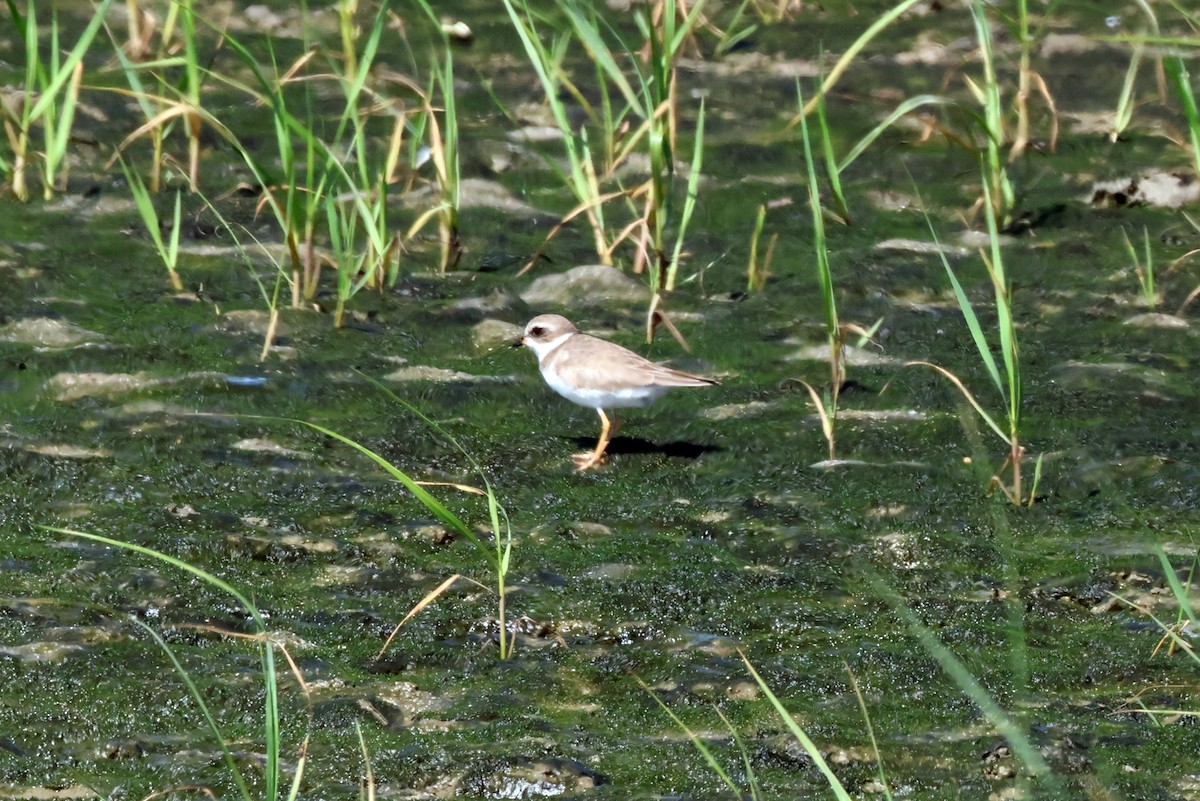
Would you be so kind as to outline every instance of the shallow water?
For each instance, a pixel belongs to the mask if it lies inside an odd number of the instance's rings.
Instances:
[[[355,726],[362,729],[377,795],[392,797],[730,797],[690,743],[636,680],[640,679],[707,741],[740,783],[748,782],[738,749],[711,706],[732,720],[766,796],[819,797],[829,789],[749,680],[741,648],[857,797],[873,794],[878,772],[852,680],[858,685],[896,797],[1196,797],[1196,661],[1154,648],[1178,612],[1154,547],[1164,548],[1183,581],[1198,549],[1196,339],[1190,315],[1146,319],[1121,233],[1148,229],[1160,267],[1200,244],[1178,211],[1150,206],[1096,208],[1085,201],[1093,181],[1187,164],[1186,152],[1155,131],[1180,119],[1157,103],[1138,110],[1128,140],[1112,144],[1079,121],[1116,103],[1129,51],[1094,39],[1109,29],[1091,6],[1057,8],[1052,29],[1089,35],[1091,50],[1037,57],[1065,120],[1057,152],[1030,152],[1011,167],[1032,232],[1005,240],[1025,376],[1023,442],[1045,462],[1036,505],[1015,510],[985,489],[1005,450],[942,377],[904,362],[929,359],[958,374],[993,409],[996,401],[937,258],[887,241],[930,239],[910,172],[971,298],[986,310],[991,288],[964,224],[979,189],[975,156],[938,137],[921,143],[917,129],[886,133],[845,176],[854,225],[828,227],[841,319],[880,327],[865,364],[851,364],[833,466],[803,385],[827,385],[829,370],[812,355],[824,341],[800,144],[783,126],[795,110],[791,65],[815,64],[820,42],[836,54],[864,28],[868,14],[810,10],[759,32],[742,51],[681,72],[681,95],[708,94],[705,177],[681,287],[666,303],[692,354],[661,331],[652,347],[641,342],[645,300],[533,305],[520,298],[537,278],[595,260],[583,225],[560,233],[531,275],[514,274],[573,201],[530,147],[505,144],[509,125],[482,84],[512,106],[541,98],[501,16],[470,13],[476,44],[456,52],[467,176],[497,183],[545,214],[465,209],[463,271],[437,276],[433,242],[415,242],[395,289],[352,299],[350,326],[335,332],[327,312],[288,310],[272,356],[259,364],[265,307],[250,269],[273,279],[261,257],[247,267],[222,236],[200,238],[212,218],[189,196],[183,295],[171,292],[119,174],[82,155],[69,191],[49,203],[0,202],[0,405],[0,527],[0,778],[6,794],[129,797],[201,784],[224,796],[237,792],[201,716],[167,658],[134,618],[159,631],[199,684],[250,777],[258,776],[263,688],[252,645],[219,632],[251,630],[243,610],[212,587],[151,559],[38,529],[61,525],[155,548],[215,573],[255,599],[308,684],[310,705],[290,678],[283,693],[287,777],[308,734],[304,795],[354,798],[365,770]],[[476,324],[493,319],[517,325],[548,310],[656,359],[721,378],[720,388],[678,391],[649,409],[626,414],[606,468],[577,475],[568,456],[592,446],[599,421],[545,389],[529,352],[475,345]],[[514,529],[508,606],[517,655],[497,659],[495,595],[462,581],[404,626],[381,659],[383,639],[425,594],[456,573],[492,585],[485,560],[361,454],[283,417],[314,422],[356,439],[419,480],[480,484],[470,461],[442,436],[367,381],[379,377],[461,443],[496,488]],[[904,96],[938,90],[965,97],[960,62],[971,57],[970,16],[956,9],[905,21],[857,63],[830,98],[830,121],[843,150]],[[1025,786],[1003,738],[917,639],[890,591],[950,649],[1041,752],[1054,774]],[[771,203],[765,232],[781,234],[767,289],[745,295],[747,246],[758,203]],[[1163,313],[1172,313],[1200,279],[1194,259],[1159,277]],[[226,148],[207,153],[204,190],[217,197],[243,176]],[[488,511],[476,497],[435,486],[429,490],[485,535]],[[226,197],[222,209],[268,239],[278,239],[252,198]],[[257,131],[254,110],[212,91],[234,125]],[[89,117],[83,124],[109,148],[129,131]],[[950,47],[925,65],[901,57],[928,39]],[[512,149],[514,168],[494,174],[487,154]],[[766,61],[743,73],[714,69],[758,55]],[[98,108],[120,108],[115,97],[96,93]],[[394,41],[387,58],[407,63]]]

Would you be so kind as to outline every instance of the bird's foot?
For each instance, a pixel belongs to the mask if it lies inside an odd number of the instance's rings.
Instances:
[[[604,455],[596,453],[593,451],[573,455],[571,460],[575,463],[577,472],[581,472],[602,465],[605,461]]]

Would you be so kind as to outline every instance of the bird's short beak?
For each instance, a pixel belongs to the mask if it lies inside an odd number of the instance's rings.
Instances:
[[[516,340],[511,344],[511,348],[520,348],[525,344],[525,340],[524,335]]]

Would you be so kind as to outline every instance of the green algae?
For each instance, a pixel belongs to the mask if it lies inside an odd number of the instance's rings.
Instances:
[[[239,258],[194,255],[180,267],[192,297],[171,297],[147,246],[123,233],[133,215],[4,205],[4,318],[56,316],[103,335],[102,346],[54,351],[0,342],[2,593],[0,650],[0,783],[16,788],[88,785],[98,794],[138,797],[174,786],[203,784],[226,796],[234,789],[179,679],[128,616],[161,628],[253,763],[262,690],[251,649],[202,627],[246,631],[245,618],[207,587],[141,559],[43,533],[38,524],[67,525],[146,544],[201,565],[253,595],[313,686],[312,716],[295,686],[284,688],[288,759],[311,730],[305,789],[317,796],[356,797],[362,768],[353,723],[362,724],[378,788],[393,794],[458,786],[470,798],[520,759],[576,760],[603,778],[592,797],[725,797],[694,751],[633,680],[640,676],[692,725],[707,731],[727,764],[739,764],[710,707],[717,703],[752,745],[752,766],[770,795],[801,798],[827,792],[819,773],[791,746],[765,702],[744,700],[740,646],[821,747],[850,753],[834,770],[856,794],[875,776],[846,664],[862,687],[894,791],[915,798],[982,797],[1010,786],[986,758],[1001,739],[869,586],[872,576],[896,590],[1041,748],[1071,798],[1102,789],[1129,797],[1183,796],[1198,742],[1193,717],[1147,716],[1139,706],[1195,712],[1194,662],[1153,650],[1162,633],[1109,594],[1162,601],[1155,614],[1174,620],[1153,545],[1166,544],[1182,570],[1197,550],[1196,399],[1193,332],[1124,326],[1137,296],[1116,228],[1175,229],[1179,218],[1159,208],[1093,210],[1080,201],[1087,173],[1132,171],[1171,158],[1162,141],[1141,134],[1128,148],[1068,133],[1053,161],[1018,164],[1028,206],[1047,221],[1006,248],[1021,328],[1028,443],[1048,461],[1039,505],[1009,510],[983,489],[1002,449],[976,430],[952,387],[899,361],[931,357],[979,388],[987,385],[935,259],[874,246],[885,239],[928,238],[921,214],[873,206],[873,190],[910,194],[914,175],[944,234],[971,201],[973,157],[944,144],[916,145],[890,133],[846,177],[855,226],[829,229],[833,274],[845,320],[884,321],[877,348],[894,363],[850,368],[844,410],[920,412],[910,419],[843,418],[839,438],[842,456],[863,462],[824,469],[821,431],[795,378],[820,381],[828,369],[795,355],[821,338],[798,146],[776,130],[791,84],[735,79],[712,86],[707,139],[711,174],[694,221],[693,264],[713,263],[669,300],[700,368],[722,377],[720,389],[679,394],[626,418],[606,469],[576,475],[567,456],[591,444],[596,420],[545,389],[527,352],[474,350],[470,316],[453,302],[526,287],[508,269],[442,278],[417,272],[430,263],[414,253],[395,292],[355,298],[356,325],[334,332],[317,313],[292,314],[284,343],[292,352],[257,364],[260,336],[223,321],[226,311],[263,308],[258,288]],[[488,584],[487,566],[469,542],[444,536],[425,510],[360,456],[301,427],[236,417],[267,414],[309,419],[354,437],[421,479],[472,482],[470,466],[458,451],[346,368],[386,375],[397,359],[516,382],[405,382],[395,390],[453,432],[489,473],[514,521],[513,614],[520,634],[514,660],[496,659],[493,596],[461,583],[407,625],[381,660],[381,643],[419,598],[456,572]],[[484,210],[463,213],[463,229],[476,262],[537,249],[548,225]],[[782,233],[767,290],[744,299],[744,251],[758,203],[773,202],[766,233]],[[683,357],[670,338],[640,345],[641,307],[568,309],[580,325],[617,327],[616,340],[658,359]],[[127,393],[55,400],[53,377],[92,371],[172,379]],[[537,165],[498,177],[509,188],[561,212],[570,202]],[[467,129],[478,139],[500,137],[486,92],[470,80]],[[588,257],[584,235],[561,234],[540,274]],[[871,123],[862,107],[831,103],[831,124],[850,142]],[[513,38],[499,28],[459,60],[486,66]],[[955,264],[974,299],[989,293],[983,266],[970,254]],[[485,523],[484,506],[448,489],[439,495],[466,521]],[[884,70],[867,59],[848,87],[882,84]],[[817,50],[767,27],[761,47]],[[1170,298],[1182,298],[1196,278],[1181,272],[1163,282]],[[495,315],[518,325],[537,311],[513,301]],[[840,20],[820,34],[832,46],[861,26]],[[57,443],[96,452],[78,459],[38,450]],[[747,86],[761,87],[762,131],[746,101]],[[933,69],[914,70],[909,93],[928,91]],[[123,195],[111,174],[97,183],[100,198]],[[1186,252],[1187,241],[1161,244],[1164,260]],[[266,440],[287,450],[246,449],[246,439]],[[711,420],[704,410],[727,405],[742,411]]]

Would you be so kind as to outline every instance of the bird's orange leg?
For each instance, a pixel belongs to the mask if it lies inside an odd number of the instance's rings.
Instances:
[[[595,449],[590,453],[577,454],[572,457],[576,464],[577,471],[584,471],[602,463],[606,449],[610,442],[616,427],[615,420],[611,421],[602,409],[596,409],[602,421],[602,428]]]

